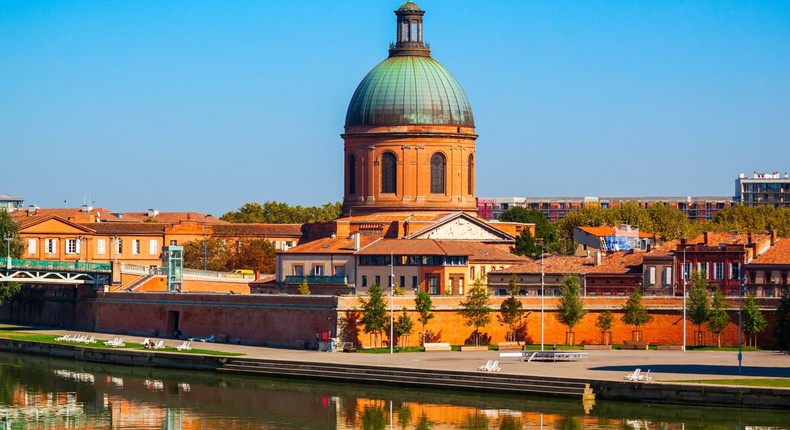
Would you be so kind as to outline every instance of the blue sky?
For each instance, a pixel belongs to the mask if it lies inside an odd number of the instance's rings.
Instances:
[[[44,207],[80,206],[89,195],[95,206],[122,211],[187,210],[221,215],[248,202],[274,200],[307,206],[342,199],[342,133],[346,108],[355,88],[367,72],[387,56],[388,43],[394,39],[396,1],[5,1],[0,2],[0,137],[3,181],[0,191]],[[478,133],[477,164],[478,196],[731,195],[738,172],[790,170],[790,1],[449,1],[417,1],[425,11],[425,36],[434,56],[459,79],[471,101]]]

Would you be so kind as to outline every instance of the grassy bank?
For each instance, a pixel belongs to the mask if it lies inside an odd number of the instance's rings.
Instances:
[[[0,326],[0,338],[24,341],[44,343],[72,345],[96,349],[113,349],[142,350],[151,351],[139,343],[135,343],[125,342],[125,346],[121,347],[113,347],[104,344],[104,342],[115,338],[104,339],[96,338],[94,343],[82,343],[56,340],[59,336],[49,334],[33,333],[24,331],[21,327],[6,325]],[[173,346],[166,346],[166,348],[155,350],[161,352],[175,352],[189,354],[195,354],[221,356],[239,356],[244,354],[201,349],[179,350]]]

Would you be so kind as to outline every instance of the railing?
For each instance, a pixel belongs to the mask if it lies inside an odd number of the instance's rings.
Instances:
[[[65,261],[28,260],[22,259],[11,259],[11,268],[30,269],[61,270],[66,271],[93,272],[111,272],[111,264],[85,262]],[[1,256],[0,261],[0,268],[7,268],[7,258]]]
[[[182,272],[183,276],[195,276],[211,278],[226,279],[247,279],[252,280],[255,278],[253,274],[249,274],[226,272],[222,272],[202,270],[198,269],[184,268]],[[154,275],[167,276],[169,270],[165,267],[154,266],[154,267],[124,263],[120,265],[122,273],[145,275]]]
[[[348,284],[348,276],[307,276],[289,275],[285,277],[285,283],[296,283],[300,284],[305,281],[309,284]]]

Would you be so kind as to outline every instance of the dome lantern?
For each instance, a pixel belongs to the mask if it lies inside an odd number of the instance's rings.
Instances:
[[[406,1],[398,10],[394,11],[397,17],[396,42],[390,46],[389,57],[396,56],[412,55],[423,56],[430,56],[430,50],[427,44],[423,40],[423,16],[425,13],[417,4],[411,1]]]

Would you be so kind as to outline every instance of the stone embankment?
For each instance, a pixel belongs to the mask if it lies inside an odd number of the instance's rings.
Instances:
[[[321,379],[347,382],[380,384],[501,393],[506,394],[536,394],[546,396],[575,397],[592,400],[594,396],[589,383],[570,379],[504,374],[486,371],[468,372],[412,368],[398,368],[327,363],[317,363],[241,358],[231,358],[218,371],[273,376],[286,376],[302,378]]]
[[[455,390],[476,391],[527,396],[534,395],[590,399],[594,393],[595,401],[610,400],[688,405],[784,409],[790,409],[790,393],[789,389],[659,382],[633,382],[594,378],[587,374],[573,378],[519,374],[500,372],[468,371],[469,367],[464,364],[458,366],[461,370],[454,370],[451,362],[439,360],[448,365],[448,369],[439,369],[433,364],[416,362],[414,367],[395,367],[384,365],[370,365],[360,361],[375,361],[375,355],[359,354],[353,362],[309,361],[302,355],[294,359],[275,359],[254,357],[254,352],[245,357],[235,357],[141,350],[117,349],[100,349],[83,346],[0,339],[0,351],[40,355],[91,362],[152,367],[175,368],[255,375],[328,380],[355,383],[381,384]],[[467,354],[455,352],[446,354]]]

